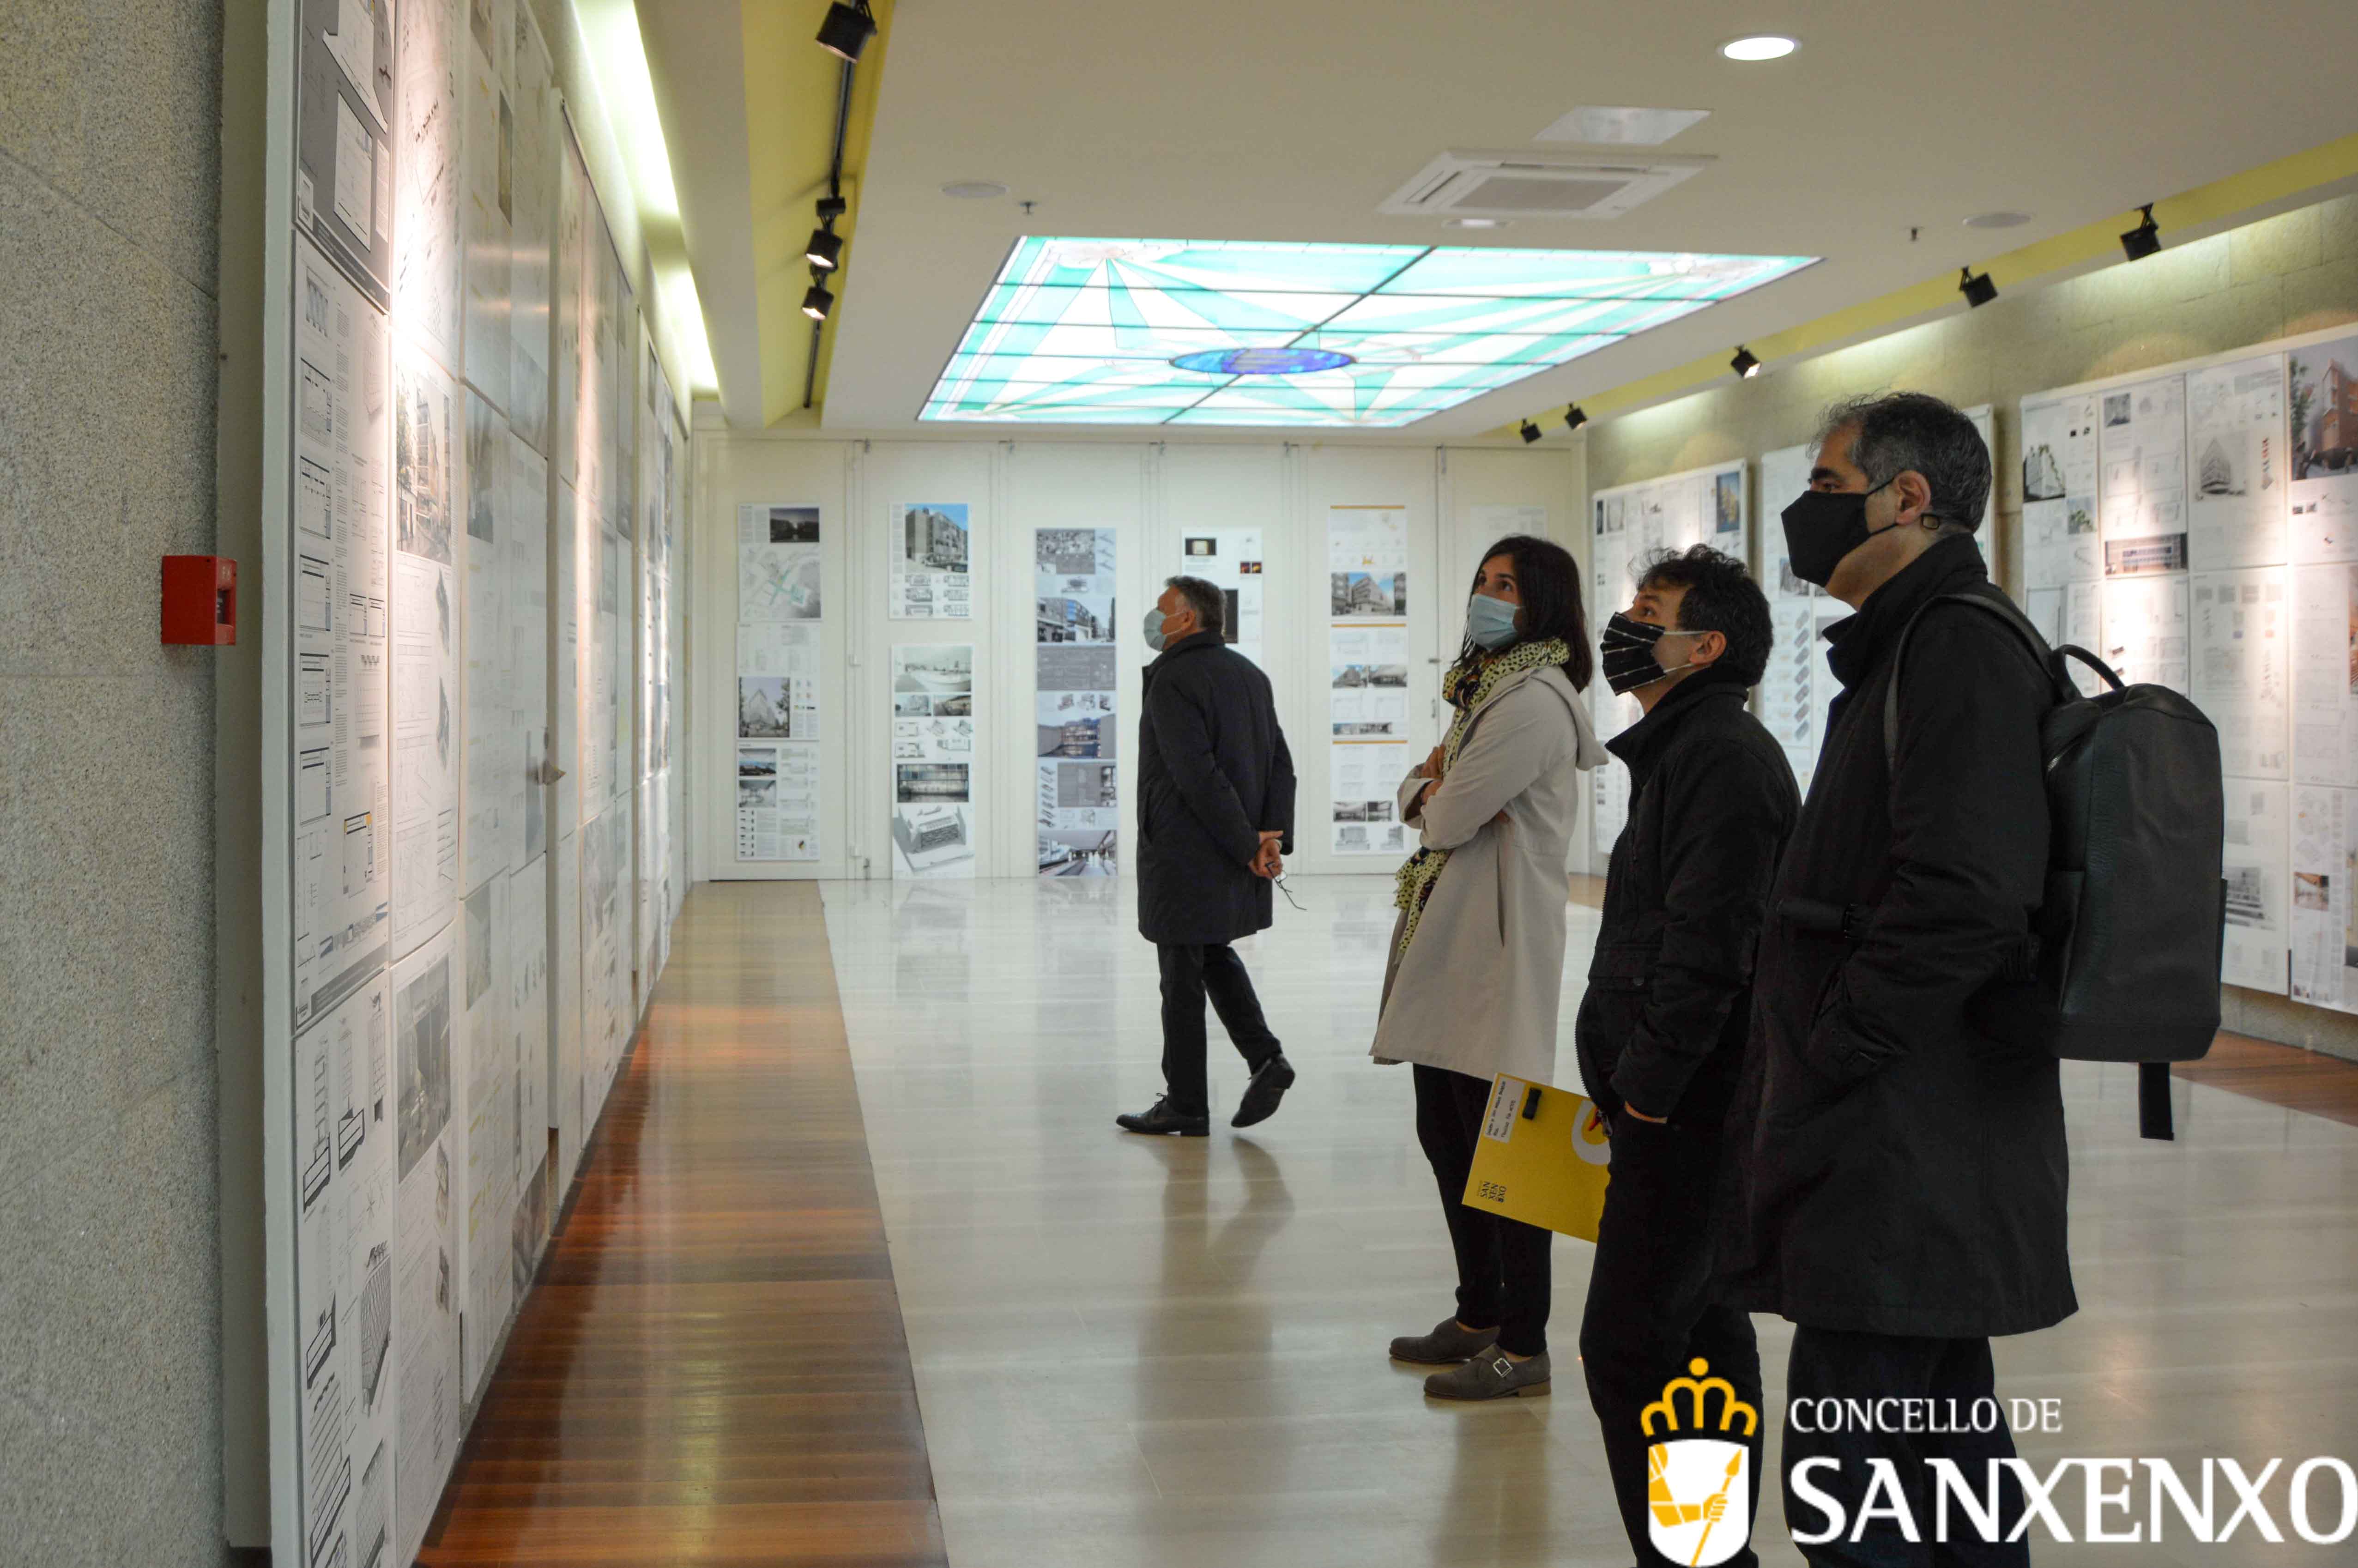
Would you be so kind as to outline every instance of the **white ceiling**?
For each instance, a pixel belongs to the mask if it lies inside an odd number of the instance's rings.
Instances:
[[[2351,0],[2082,0],[1697,1],[1681,5],[1409,0],[1002,0],[995,5],[898,0],[853,244],[843,279],[823,422],[829,430],[907,430],[1013,237],[1023,234],[1430,243],[1819,254],[1825,264],[1750,296],[1412,425],[1389,440],[1466,437],[2147,202],[2358,131],[2344,49]],[[1712,116],[1663,149],[1717,162],[1631,215],[1611,222],[1527,222],[1484,236],[1375,211],[1388,193],[1444,147],[1518,147],[1578,104],[1706,108]],[[1716,53],[1729,37],[1790,32],[1803,48],[1782,61],[1739,66]],[[1989,234],[1963,228],[1963,218],[1996,208],[2034,213],[2030,225]],[[945,198],[938,187],[958,178],[1005,182],[1010,197],[981,202]]]

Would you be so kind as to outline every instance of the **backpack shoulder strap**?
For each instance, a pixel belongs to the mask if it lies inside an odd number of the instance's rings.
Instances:
[[[2047,677],[2051,694],[2059,703],[2076,692],[2058,667],[2057,656],[2040,633],[2015,604],[1999,592],[1985,593],[1963,590],[1938,595],[1918,609],[1903,628],[1893,655],[1893,670],[1884,697],[1884,747],[1887,772],[1896,772],[1902,661],[1911,634],[1925,614],[1938,605],[1952,603],[1974,606],[2008,626]]]

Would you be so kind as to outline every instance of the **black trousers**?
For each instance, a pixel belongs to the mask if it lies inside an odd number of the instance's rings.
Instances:
[[[1786,1521],[1808,1563],[1842,1568],[2027,1568],[2030,1559],[2028,1539],[2008,1544],[2002,1538],[2021,1518],[2025,1502],[2018,1479],[2008,1470],[1998,1491],[1999,1541],[1985,1541],[1958,1507],[1951,1506],[1948,1541],[1938,1541],[1931,1458],[1952,1459],[1977,1498],[1988,1497],[1988,1462],[2015,1455],[2011,1432],[2001,1418],[1989,1433],[1970,1430],[1972,1422],[1943,1422],[1968,1429],[1950,1433],[1861,1429],[1819,1401],[1866,1401],[1888,1399],[1930,1400],[1935,1412],[1969,1411],[1978,1400],[1996,1399],[1994,1368],[1987,1338],[1957,1339],[1877,1335],[1801,1326],[1796,1330],[1789,1367],[1789,1391],[1782,1443]],[[1910,1543],[1888,1517],[1877,1518],[1856,1541],[1850,1540],[1868,1490],[1870,1459],[1888,1459],[1896,1471],[1921,1541]],[[1842,1532],[1822,1544],[1803,1544],[1800,1536],[1825,1532],[1831,1521],[1821,1505],[1797,1495],[1795,1467],[1812,1458],[1837,1461],[1807,1473],[1807,1485],[1838,1503],[1844,1516]],[[1906,1424],[1897,1419],[1869,1426]]]
[[[1640,1568],[1660,1568],[1671,1562],[1650,1541],[1649,1449],[1656,1440],[1698,1435],[1693,1431],[1645,1433],[1643,1413],[1672,1379],[1695,1376],[1689,1364],[1698,1357],[1709,1364],[1702,1377],[1724,1379],[1755,1414],[1748,1434],[1740,1413],[1725,1432],[1718,1426],[1726,1401],[1715,1390],[1704,1409],[1709,1439],[1741,1443],[1749,1452],[1749,1519],[1758,1519],[1765,1404],[1756,1337],[1748,1316],[1719,1298],[1714,1287],[1713,1205],[1723,1141],[1719,1129],[1648,1123],[1624,1113],[1613,1125],[1611,1170],[1580,1334],[1583,1368],[1626,1530]],[[1726,1561],[1739,1568],[1754,1568],[1758,1559],[1748,1544]],[[1693,1418],[1683,1397],[1675,1409],[1682,1424]]]
[[[1201,1115],[1208,1109],[1205,1004],[1206,997],[1249,1069],[1256,1071],[1280,1052],[1280,1043],[1268,1027],[1246,968],[1230,946],[1219,945],[1158,945],[1163,1039],[1163,1068],[1171,1108]]]
[[[1518,1356],[1534,1356],[1546,1351],[1546,1326],[1551,1306],[1552,1232],[1465,1206],[1462,1202],[1491,1087],[1489,1080],[1417,1064],[1412,1067],[1419,1140],[1435,1176],[1458,1270],[1456,1320],[1470,1327],[1498,1326],[1498,1347]]]

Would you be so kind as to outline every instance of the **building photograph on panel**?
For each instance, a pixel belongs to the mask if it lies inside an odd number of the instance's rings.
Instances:
[[[2358,1562],[2358,104],[2346,89],[2347,2],[1678,7],[889,0],[32,0],[0,54],[0,578],[17,589],[0,676],[0,1560],[71,1568],[612,1568],[622,1565],[2246,1568]],[[129,761],[94,715],[146,718]]]

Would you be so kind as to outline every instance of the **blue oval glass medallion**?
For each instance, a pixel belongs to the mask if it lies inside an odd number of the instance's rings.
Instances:
[[[1327,350],[1294,348],[1245,348],[1198,351],[1174,358],[1169,363],[1184,371],[1237,375],[1280,375],[1321,372],[1340,368],[1355,362],[1351,355]]]

